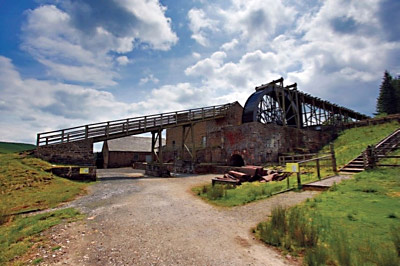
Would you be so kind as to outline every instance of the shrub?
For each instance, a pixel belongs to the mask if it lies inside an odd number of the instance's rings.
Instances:
[[[207,198],[211,200],[216,200],[221,198],[225,195],[224,192],[224,186],[218,184],[213,186],[209,189],[207,189]]]

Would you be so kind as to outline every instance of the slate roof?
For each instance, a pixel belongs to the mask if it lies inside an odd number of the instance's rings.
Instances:
[[[107,140],[108,150],[111,151],[116,151],[137,152],[151,152],[151,141],[152,141],[151,137],[145,137],[130,136],[111,140]],[[165,145],[165,139],[162,139],[162,144]],[[156,145],[157,149],[158,145]]]

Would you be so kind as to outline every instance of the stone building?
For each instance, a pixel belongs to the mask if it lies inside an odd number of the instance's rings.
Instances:
[[[239,166],[244,164],[257,165],[269,162],[277,162],[279,154],[303,150],[309,152],[313,152],[318,150],[332,139],[332,134],[327,132],[303,129],[299,129],[292,127],[286,127],[274,124],[263,124],[258,122],[242,123],[242,118],[243,108],[237,101],[226,117],[213,120],[199,122],[194,124],[167,129],[166,138],[166,146],[164,150],[164,160],[171,162],[178,160],[191,160],[200,163],[213,163],[233,165]]]
[[[110,140],[105,141],[103,146],[102,151],[104,162],[104,168],[131,167],[133,163],[138,162],[148,162],[152,160],[151,149],[152,139],[148,137],[129,136],[127,137]]]

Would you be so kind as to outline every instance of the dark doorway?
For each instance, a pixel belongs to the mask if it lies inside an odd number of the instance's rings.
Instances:
[[[236,166],[240,167],[245,165],[244,162],[244,161],[241,155],[237,154],[233,154],[230,159],[229,165],[232,166]]]

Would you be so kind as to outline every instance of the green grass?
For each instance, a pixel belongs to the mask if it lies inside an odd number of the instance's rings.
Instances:
[[[50,164],[39,159],[28,156],[15,154],[0,154],[0,193],[1,197],[0,206],[0,217],[5,214],[15,214],[20,212],[24,212],[32,210],[40,210],[57,206],[58,204],[72,199],[78,195],[85,193],[85,189],[88,184],[69,180],[55,176],[45,170],[51,168]]]
[[[20,152],[28,150],[31,150],[36,148],[36,146],[31,144],[18,143],[4,142],[0,142],[0,155],[1,153],[5,154],[10,153]]]
[[[391,133],[396,129],[400,127],[400,123],[396,122],[367,126],[349,129],[342,132],[339,136],[334,142],[335,153],[337,162],[337,164],[339,167],[343,166],[351,160],[358,156],[360,153],[366,149],[368,145],[374,145]],[[329,145],[323,148],[321,152],[329,152]]]
[[[318,261],[322,260],[333,265],[399,265],[400,245],[400,175],[398,169],[388,168],[362,172],[350,180],[346,180],[330,191],[323,193],[301,205],[285,212],[291,214],[295,209],[308,223],[301,220],[293,223],[298,227],[310,231],[316,230],[318,240],[312,246],[307,246],[298,244],[297,238],[287,230],[280,231],[272,226],[272,221],[263,222],[257,227],[256,234],[267,243],[275,245],[287,251],[305,252],[305,260],[308,265],[318,265]],[[293,219],[290,214],[283,218],[289,226]],[[278,240],[271,239],[271,234],[278,235]]]
[[[289,178],[289,187],[286,179],[282,181],[274,181],[266,183],[254,182],[250,183],[248,182],[236,187],[224,185],[215,185],[214,187],[210,184],[193,187],[192,190],[195,194],[211,204],[219,206],[228,207],[243,205],[255,201],[267,198],[279,192],[289,189],[298,189],[296,174],[292,174]],[[302,184],[317,180],[318,180],[315,169],[309,167],[301,169],[307,172],[301,175],[301,180]],[[332,173],[328,168],[324,168],[321,172],[322,177]]]
[[[34,243],[42,241],[38,235],[42,231],[65,220],[69,220],[80,215],[76,210],[69,209],[27,217],[22,217],[21,213],[38,210],[42,210],[58,206],[60,203],[72,200],[78,195],[86,193],[86,189],[88,183],[77,182],[55,176],[46,171],[52,167],[49,163],[33,157],[24,154],[8,153],[6,154],[0,154],[0,265],[8,262],[30,250]]]
[[[62,222],[69,221],[73,221],[82,217],[82,216],[77,210],[70,208],[66,209],[45,213],[27,217],[18,217],[11,221],[10,221],[5,225],[0,227],[0,266],[16,260],[23,255],[36,243],[43,241],[40,233],[49,228]],[[35,263],[40,263],[40,259]]]

